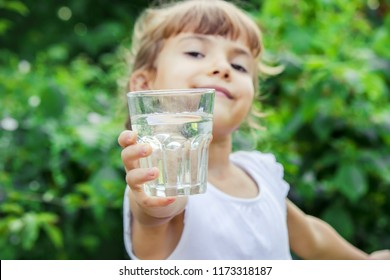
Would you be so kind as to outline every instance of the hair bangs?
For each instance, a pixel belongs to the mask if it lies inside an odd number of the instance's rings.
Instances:
[[[179,10],[175,16],[175,11],[170,11],[170,17],[165,23],[163,30],[163,37],[168,38],[184,32],[188,32],[206,35],[218,35],[233,40],[243,40],[251,51],[253,56],[257,57],[260,53],[262,49],[261,44],[261,35],[257,27],[246,15],[240,13],[235,9],[229,9],[229,5],[223,8],[213,5],[208,5],[206,1],[200,1],[195,5],[189,6],[185,11]],[[228,4],[225,2],[219,2],[222,4]]]

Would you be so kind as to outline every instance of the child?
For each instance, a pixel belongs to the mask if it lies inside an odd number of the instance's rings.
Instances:
[[[232,153],[232,134],[247,117],[257,88],[259,59],[263,51],[260,31],[256,25],[247,15],[232,4],[221,0],[188,0],[160,8],[147,10],[136,24],[133,41],[134,68],[129,82],[130,90],[212,87],[216,90],[214,113],[213,138],[209,148],[208,186],[205,194],[185,197],[169,197],[165,198],[147,197],[142,188],[142,184],[158,177],[158,168],[146,169],[139,168],[138,160],[151,154],[150,145],[136,143],[136,133],[128,130],[121,133],[117,142],[123,147],[122,158],[127,173],[126,181],[129,186],[126,190],[124,206],[124,230],[126,247],[131,259],[291,259],[290,250],[303,259],[367,259],[371,257],[350,244],[342,238],[325,222],[305,214],[286,198],[290,187],[283,179],[283,169],[272,154],[264,154],[256,151]],[[388,258],[390,253],[385,250],[374,253],[373,257]]]

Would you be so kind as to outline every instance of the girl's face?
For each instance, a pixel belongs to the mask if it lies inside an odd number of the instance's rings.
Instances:
[[[214,88],[216,91],[214,111],[214,124],[213,129],[214,141],[221,137],[226,136],[239,127],[249,112],[253,99],[255,90],[253,83],[253,77],[256,65],[255,60],[247,46],[241,41],[232,41],[221,36],[209,35],[204,35],[189,33],[182,33],[166,40],[160,53],[155,63],[156,72],[149,76],[148,87],[152,89],[206,88]]]

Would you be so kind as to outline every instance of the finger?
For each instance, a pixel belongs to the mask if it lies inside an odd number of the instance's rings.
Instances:
[[[144,193],[137,193],[139,194],[135,194],[137,203],[143,208],[145,209],[149,208],[154,208],[165,207],[175,202],[176,201],[176,197],[153,197],[149,196]]]
[[[159,206],[160,207],[165,207],[170,205],[174,203],[178,199],[175,197],[153,197],[149,196],[144,192],[136,192],[133,191],[129,192],[129,197],[132,203],[136,204],[145,211],[154,216],[158,215],[159,214],[154,211],[158,211]],[[153,215],[151,212],[152,210],[154,213]]]
[[[127,183],[129,187],[132,191],[132,195],[137,203],[144,209],[151,208],[165,207],[175,202],[177,197],[154,197],[147,195],[144,191],[143,184],[148,182],[157,178],[159,173],[158,168],[154,167],[149,169],[136,169],[131,171],[127,173],[126,178]]]
[[[381,251],[376,251],[372,253],[369,255],[369,259],[378,260],[390,260],[390,250],[379,250]]]
[[[126,181],[128,185],[134,192],[139,192],[137,193],[143,192],[143,188],[142,187],[143,184],[149,181],[155,180],[158,176],[159,173],[158,168],[154,167],[152,168],[139,168],[131,170],[126,174]]]
[[[118,144],[123,148],[136,143],[137,139],[137,133],[133,131],[127,130],[123,131],[122,131],[118,138]]]
[[[125,167],[126,172],[139,166],[138,161],[141,158],[149,156],[152,152],[152,148],[149,144],[145,144],[141,143],[143,144],[135,144],[128,146],[121,151],[121,155],[122,161]]]

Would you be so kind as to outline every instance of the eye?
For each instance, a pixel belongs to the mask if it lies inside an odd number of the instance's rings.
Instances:
[[[231,64],[232,68],[238,71],[243,73],[247,73],[248,72],[247,69],[242,66],[238,64]]]
[[[194,51],[189,51],[191,52],[185,52],[186,55],[196,58],[203,58],[204,56],[202,53]]]

